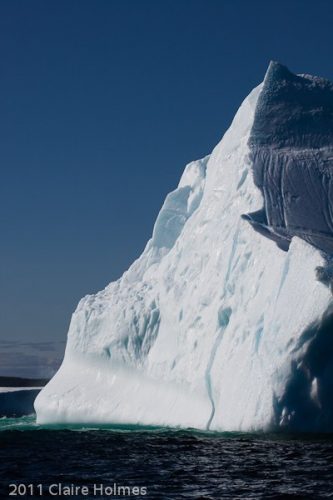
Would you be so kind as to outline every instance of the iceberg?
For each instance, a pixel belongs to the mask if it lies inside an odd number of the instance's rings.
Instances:
[[[262,83],[244,100],[228,130],[210,155],[187,165],[177,188],[167,196],[153,228],[152,236],[142,254],[121,278],[97,294],[84,297],[72,316],[63,363],[54,377],[38,395],[35,404],[38,423],[92,423],[181,427],[223,431],[246,431],[279,429],[309,431],[333,431],[333,318],[332,299],[333,265],[333,84],[323,78],[293,74],[279,63],[271,62]]]

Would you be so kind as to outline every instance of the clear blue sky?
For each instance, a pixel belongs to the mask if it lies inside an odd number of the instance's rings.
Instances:
[[[262,80],[270,58],[285,63],[292,71],[316,74],[333,79],[333,2],[328,0],[53,0],[0,0],[0,163],[1,167],[0,200],[1,249],[0,290],[0,374],[8,371],[29,372],[23,365],[38,364],[39,354],[49,352],[46,363],[51,366],[56,352],[61,352],[65,338],[71,314],[81,296],[98,290],[120,275],[140,253],[150,235],[155,218],[166,194],[176,186],[185,164],[210,152],[223,134],[244,97]],[[27,342],[36,349],[30,358],[20,358],[27,350]]]

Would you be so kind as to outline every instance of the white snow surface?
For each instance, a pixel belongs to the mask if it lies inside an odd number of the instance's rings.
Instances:
[[[289,251],[283,252],[273,242],[256,232],[241,215],[261,208],[263,201],[260,191],[254,186],[247,145],[260,85],[246,98],[236,115],[231,126],[209,157],[188,164],[176,190],[168,195],[155,223],[152,237],[141,256],[118,281],[110,284],[102,292],[82,298],[72,317],[64,360],[58,372],[37,397],[35,404],[38,423],[114,423],[185,427],[226,431],[269,429],[274,417],[273,401],[281,398],[290,377],[292,361],[299,359],[307,344],[297,342],[309,323],[320,320],[331,302],[331,291],[315,279],[315,267],[323,264],[323,258],[317,250],[298,238],[293,238]]]

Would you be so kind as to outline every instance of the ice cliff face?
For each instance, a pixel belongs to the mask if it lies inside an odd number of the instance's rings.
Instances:
[[[263,89],[258,99],[249,141],[255,185],[262,191],[264,202],[264,209],[248,217],[253,226],[273,238],[282,248],[287,249],[293,236],[298,236],[328,253],[333,253],[333,84],[326,80],[310,76],[296,76],[279,64],[271,63]]]
[[[231,126],[210,156],[188,165],[176,190],[168,195],[155,224],[152,237],[141,256],[119,280],[97,294],[83,298],[72,317],[64,361],[59,371],[38,396],[35,405],[39,423],[90,422],[177,426],[216,430],[249,430],[282,427],[303,430],[333,430],[333,344],[331,278],[333,274],[331,263],[333,215],[331,188],[331,147],[333,143],[333,85],[323,79],[293,75],[281,65],[271,63],[263,84],[253,90],[240,107]]]

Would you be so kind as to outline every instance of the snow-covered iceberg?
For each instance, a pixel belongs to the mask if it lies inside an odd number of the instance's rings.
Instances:
[[[255,430],[281,427],[303,430],[333,430],[333,331],[331,286],[333,271],[330,254],[333,250],[333,85],[326,80],[306,75],[296,76],[277,63],[271,63],[264,80],[243,102],[230,127],[211,155],[187,165],[177,188],[168,195],[155,223],[152,237],[141,256],[120,279],[96,294],[82,299],[72,317],[64,360],[58,372],[38,396],[35,403],[38,423],[90,422],[174,426],[216,430]]]

